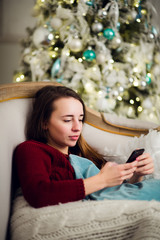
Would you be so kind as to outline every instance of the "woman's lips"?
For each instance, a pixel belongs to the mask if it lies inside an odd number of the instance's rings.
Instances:
[[[78,140],[79,136],[80,135],[75,135],[73,136],[69,136],[70,139],[75,141]]]

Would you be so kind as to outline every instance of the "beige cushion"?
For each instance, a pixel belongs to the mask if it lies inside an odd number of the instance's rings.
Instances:
[[[115,114],[106,113],[102,113],[102,117],[105,122],[111,125],[119,127],[126,129],[150,129],[157,128],[158,126],[158,124],[152,122],[140,120],[138,119],[130,119],[122,116],[118,116]]]

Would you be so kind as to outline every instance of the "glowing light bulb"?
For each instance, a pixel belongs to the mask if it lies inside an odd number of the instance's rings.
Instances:
[[[137,18],[136,20],[139,24],[141,21],[141,19]]]
[[[49,41],[50,40],[53,40],[53,36],[54,37],[52,33],[51,32],[48,36]]]
[[[139,85],[138,80],[134,80],[133,85],[133,86],[138,87]]]
[[[108,61],[113,64],[115,62],[113,61],[115,60],[111,59]]]
[[[94,89],[92,84],[89,82],[85,84],[85,89],[88,93],[92,93]]]
[[[118,96],[117,99],[118,101],[122,101],[122,97],[120,96]]]
[[[20,82],[21,78],[20,80],[20,77],[17,77],[16,80],[16,82]]]
[[[137,112],[142,112],[143,109],[142,106],[138,106],[137,110],[139,111]]]
[[[132,99],[130,99],[130,104],[134,105],[132,104],[134,104],[134,100]]]
[[[78,60],[80,63],[84,61],[83,60],[82,58],[78,58]]]
[[[138,72],[138,68],[136,67],[134,67],[133,70],[136,74]]]

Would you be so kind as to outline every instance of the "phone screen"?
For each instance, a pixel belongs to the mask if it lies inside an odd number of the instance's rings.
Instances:
[[[128,159],[126,163],[129,163],[134,161],[134,159],[135,161],[137,157],[143,154],[144,150],[145,149],[136,149],[138,150],[134,150]]]

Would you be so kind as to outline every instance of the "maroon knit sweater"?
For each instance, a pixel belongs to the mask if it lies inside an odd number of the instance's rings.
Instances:
[[[22,143],[16,148],[15,155],[14,159],[18,175],[23,194],[25,198],[31,206],[36,208],[63,203],[75,201],[83,199],[85,196],[84,184],[82,179],[75,179],[74,169],[72,167],[66,155],[57,150],[52,147],[40,142],[30,140]]]

